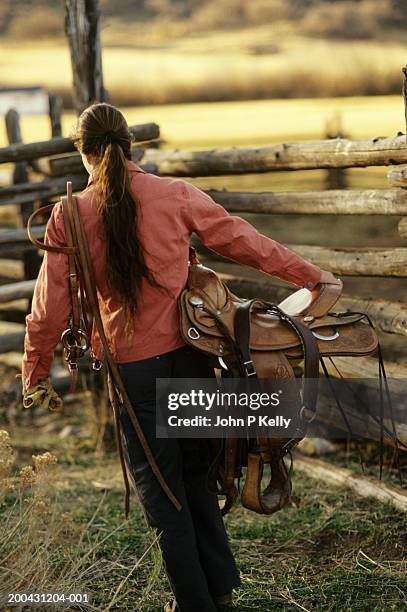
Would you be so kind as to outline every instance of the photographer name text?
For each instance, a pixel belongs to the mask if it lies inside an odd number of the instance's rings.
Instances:
[[[261,415],[246,415],[245,418],[239,417],[234,417],[231,415],[224,417],[218,415],[215,419],[208,416],[197,415],[192,417],[179,417],[175,415],[170,415],[167,420],[169,427],[206,427],[210,428],[225,427],[249,427],[253,426],[262,427],[270,427],[287,429],[291,422],[291,418],[286,418],[279,415],[272,417]]]

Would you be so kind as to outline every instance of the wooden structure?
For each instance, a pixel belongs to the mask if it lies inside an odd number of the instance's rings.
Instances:
[[[160,150],[138,143],[133,147],[133,156],[142,167],[165,176],[197,177],[293,169],[407,164],[407,146],[404,136],[366,141],[330,140],[298,144],[285,144],[253,149],[244,148],[191,152]],[[390,185],[387,189],[353,190],[334,190],[307,192],[275,192],[255,193],[208,190],[209,195],[233,214],[255,213],[262,214],[391,215],[403,218],[399,225],[400,235],[405,236],[407,232],[407,192],[402,185],[407,185],[404,168],[400,165],[389,172]],[[0,206],[8,204],[23,206],[55,200],[65,192],[66,179],[72,180],[76,191],[85,187],[87,174],[76,162],[78,156],[70,153],[73,147],[68,138],[57,137],[44,142],[27,144],[17,143],[0,150],[0,163],[15,162],[29,167],[34,163],[43,172],[43,179],[35,182],[26,179],[10,186],[0,187]],[[318,265],[340,275],[407,278],[407,248],[356,248],[341,249],[290,243],[289,247]],[[362,309],[370,314],[376,324],[383,332],[407,335],[407,305],[385,300],[359,300],[345,296],[340,301],[344,308]],[[0,234],[0,257],[8,257],[33,252],[24,230],[3,230]],[[0,301],[29,295],[33,288],[28,276],[24,274],[13,290],[13,285],[0,286]],[[159,128],[155,123],[131,127],[135,138],[144,141],[159,138]],[[263,283],[250,283],[250,291],[259,291],[280,300],[288,291],[279,287],[271,288],[272,283],[265,279]],[[245,291],[249,289],[248,284],[233,278],[230,284]],[[37,235],[43,234],[44,226],[38,226]]]
[[[391,166],[388,187],[383,189],[334,189],[315,191],[249,193],[224,190],[207,192],[231,214],[349,215],[354,216],[383,215],[403,218],[398,225],[400,236],[407,238],[407,144],[405,135],[357,141],[339,137],[301,143],[290,143],[254,148],[236,148],[202,151],[159,150],[153,146],[159,137],[159,127],[153,123],[131,127],[135,144],[132,151],[133,157],[145,170],[165,176],[192,178],[317,169],[337,170],[375,166]],[[32,294],[34,282],[40,260],[29,242],[23,226],[28,213],[36,206],[58,200],[65,192],[67,179],[72,181],[74,190],[79,191],[86,186],[87,176],[71,141],[61,134],[61,105],[58,99],[51,96],[49,106],[51,137],[43,142],[21,143],[17,112],[10,110],[6,118],[10,145],[0,149],[0,164],[14,164],[14,179],[11,184],[0,186],[0,206],[13,205],[20,209],[20,227],[0,230],[0,268],[4,283],[0,287],[0,304],[4,305],[19,299],[29,299]],[[85,3],[74,0],[66,0],[66,29],[70,45],[73,64],[75,99],[78,112],[93,100],[107,100],[102,79],[97,0],[89,0]],[[333,248],[303,244],[287,245],[314,263],[339,275],[407,278],[407,247],[389,248]],[[407,303],[381,299],[360,299],[344,295],[338,305],[344,309],[360,310],[368,313],[381,333],[407,337]],[[233,290],[244,295],[260,295],[274,301],[284,299],[290,290],[269,280],[250,281],[240,278],[238,273],[229,274],[227,280]],[[374,362],[368,359],[354,360],[352,364],[344,358],[337,358],[345,376],[375,377]],[[24,332],[0,335],[0,352],[22,350]],[[388,375],[399,378],[407,377],[407,365],[389,361],[387,365]],[[31,169],[41,174],[41,179],[31,180]],[[37,236],[42,236],[45,225],[36,227]],[[79,22],[88,24],[83,31],[78,26]],[[79,13],[86,4],[88,11],[84,14]],[[84,30],[89,39],[84,40]]]

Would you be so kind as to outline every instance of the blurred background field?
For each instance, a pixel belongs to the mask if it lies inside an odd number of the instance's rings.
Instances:
[[[106,0],[101,2],[104,19],[102,36],[106,85],[115,103],[124,105],[273,98],[294,98],[395,94],[400,90],[400,60],[406,49],[403,25],[407,10],[403,0],[233,0],[121,0],[111,3]],[[67,47],[63,42],[63,21],[60,3],[56,0],[30,2],[26,0],[3,0],[0,15],[1,52],[4,60],[0,67],[0,82],[10,85],[23,82],[28,84],[46,80],[46,85],[70,102],[70,72],[62,68],[69,66]]]
[[[163,148],[191,150],[255,146],[320,139],[339,133],[354,140],[405,133],[401,68],[407,61],[407,0],[114,0],[101,0],[104,83],[112,103],[122,109],[130,125],[155,121],[160,127]],[[121,469],[115,449],[100,447],[102,425],[90,393],[66,397],[63,415],[23,412],[14,376],[22,363],[20,353],[8,353],[0,367],[0,431],[0,476],[4,476],[0,493],[0,518],[6,529],[0,530],[0,584],[22,591],[34,583],[39,590],[92,592],[94,610],[158,610],[169,593],[157,547],[145,525],[140,506],[134,500],[130,522],[123,522]],[[228,531],[242,571],[243,585],[237,596],[237,610],[267,612],[271,610],[403,610],[406,603],[405,515],[378,501],[362,500],[348,490],[323,484],[296,472],[291,506],[272,517],[259,517],[237,506],[227,519]],[[76,121],[72,103],[72,75],[68,44],[64,32],[64,4],[59,0],[0,0],[0,88],[40,86],[63,97],[62,133],[69,136]],[[284,243],[358,248],[406,246],[397,230],[398,216],[242,214],[264,233]],[[187,179],[201,187],[246,191],[326,190],[328,171],[313,170]],[[405,302],[405,278],[344,277],[346,293],[366,299],[373,297]],[[386,166],[345,170],[346,188],[388,188]],[[50,138],[49,116],[21,115],[22,138],[26,143]],[[330,451],[326,461],[359,471],[357,448],[342,443]],[[405,335],[388,333],[383,341],[384,358],[405,363]],[[1,206],[2,227],[14,230],[20,222],[18,206]],[[377,446],[365,450],[366,474],[377,474]],[[1,165],[0,185],[9,185],[12,166]],[[239,266],[238,274],[249,279],[260,278],[260,273]],[[0,148],[8,143],[4,124],[0,121]],[[30,180],[43,180],[30,168]],[[21,315],[28,309],[28,300],[22,300]],[[386,472],[385,481],[395,476]]]
[[[160,126],[165,148],[196,149],[235,146],[252,146],[323,138],[334,121],[343,134],[356,139],[395,134],[405,129],[401,95],[401,71],[407,49],[403,25],[407,16],[407,4],[401,0],[171,0],[118,0],[114,3],[101,0],[104,81],[112,102],[124,110],[129,123],[156,121]],[[64,34],[63,10],[58,0],[3,0],[0,11],[0,87],[40,85],[62,96],[66,110],[72,106],[72,78],[68,46]],[[257,190],[317,189],[323,187],[325,172],[313,171],[210,180],[210,186]],[[386,185],[386,169],[375,169],[348,171],[348,187],[378,187]],[[24,142],[48,138],[48,118],[28,115],[21,118]],[[63,133],[69,135],[75,120],[74,113],[64,112]],[[0,147],[7,143],[3,124],[0,130]]]

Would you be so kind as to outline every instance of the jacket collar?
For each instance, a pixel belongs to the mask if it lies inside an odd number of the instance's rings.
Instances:
[[[145,173],[145,171],[139,167],[136,163],[131,160],[126,160],[126,165],[129,172],[134,172]],[[87,186],[88,187],[94,182],[95,174],[95,170],[93,170],[89,175]]]

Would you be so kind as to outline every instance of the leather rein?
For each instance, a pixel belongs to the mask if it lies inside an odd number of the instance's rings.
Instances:
[[[83,225],[76,198],[72,194],[72,183],[67,181],[67,196],[62,198],[63,213],[67,246],[54,246],[41,242],[33,236],[32,223],[36,216],[51,212],[54,204],[39,209],[30,216],[27,225],[29,239],[38,248],[49,252],[62,253],[68,256],[70,294],[72,302],[70,324],[60,337],[64,347],[65,358],[72,374],[71,390],[75,386],[77,375],[77,360],[83,355],[90,345],[91,327],[86,313],[90,313],[102,343],[107,374],[109,395],[113,410],[116,428],[116,436],[125,487],[125,516],[128,517],[130,505],[129,506],[130,490],[122,442],[122,429],[119,417],[123,410],[127,412],[151,468],[166,495],[177,510],[181,510],[182,506],[165,481],[139,423],[121,378],[120,373],[111,353],[105,333],[99,307],[97,289],[93,265]],[[92,354],[93,368],[100,371],[102,365]],[[81,310],[86,331],[81,330]]]

